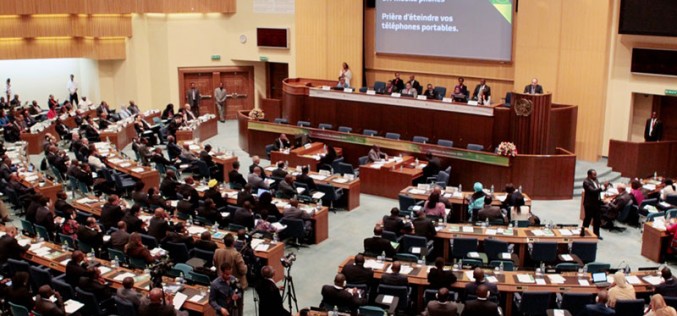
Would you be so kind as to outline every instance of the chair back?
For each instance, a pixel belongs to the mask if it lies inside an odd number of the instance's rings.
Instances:
[[[245,227],[241,225],[232,223],[229,223],[228,228],[229,231],[238,231],[242,229],[245,229]]]
[[[338,157],[332,162],[331,166],[335,173],[338,168],[339,166],[339,163],[341,163],[344,161],[344,157]]]
[[[49,233],[45,227],[40,225],[34,224],[34,226],[38,236],[42,238],[46,241],[51,241],[51,238]]]
[[[586,304],[593,304],[594,298],[594,294],[584,293],[576,293],[566,292],[562,294],[562,301],[561,308],[569,311],[571,315],[578,315],[586,309]]]
[[[579,267],[576,263],[565,262],[563,263],[559,263],[555,266],[557,273],[568,272],[573,272],[577,271]]]
[[[214,251],[208,251],[196,248],[193,248],[193,256],[197,258],[204,259],[208,266],[212,266],[213,264]]]
[[[91,214],[76,210],[76,221],[80,224],[85,226],[88,218],[94,216]]]
[[[385,310],[379,307],[374,306],[370,306],[366,305],[368,306],[360,306],[358,309],[358,315],[367,316],[382,316],[387,315]]]
[[[305,232],[304,223],[302,219],[290,218],[281,218],[280,223],[287,226],[280,234],[285,238],[301,238],[305,236]]]
[[[399,253],[395,255],[393,259],[397,261],[410,262],[416,263],[419,259],[419,257],[413,254],[409,253]]]
[[[669,219],[677,217],[677,208],[671,208],[666,211],[666,219]]]
[[[369,161],[368,156],[362,156],[358,158],[358,163],[361,167],[361,165],[366,165]]]
[[[75,294],[72,286],[67,283],[61,279],[59,278],[53,278],[52,281],[52,286],[55,291],[59,292],[62,297],[63,300],[66,301],[75,298]]]
[[[588,273],[605,272],[609,270],[610,268],[610,264],[597,262],[591,262],[586,264],[585,265],[586,269]]]
[[[572,244],[571,253],[576,255],[580,258],[583,263],[587,263],[595,261],[596,259],[597,243],[595,242],[577,241],[573,241]]]
[[[418,203],[417,202],[414,198],[404,195],[400,194],[398,197],[399,203],[399,207],[400,211],[404,211],[409,210],[409,208],[414,206]]]
[[[124,264],[128,263],[127,262],[127,258],[126,255],[122,251],[112,248],[108,248],[108,253],[110,260],[117,259],[119,263]]]
[[[503,270],[506,271],[515,271],[515,266],[513,261],[503,260],[493,260],[489,262],[489,266],[492,268],[500,267],[501,263],[503,263]]]
[[[164,246],[166,247],[169,254],[173,261],[179,263],[184,263],[190,259],[189,253],[186,244],[180,243],[166,242]]]
[[[508,243],[504,241],[493,239],[486,239],[484,242],[484,251],[490,261],[492,260],[499,259],[500,253],[504,253],[509,251]]]
[[[397,309],[401,310],[406,309],[409,305],[409,291],[407,286],[396,286],[379,284],[377,293],[379,294],[390,295],[395,296],[399,298],[398,306]]]
[[[180,276],[180,273],[183,273],[185,279],[188,280],[192,280],[190,274],[191,271],[193,271],[193,267],[187,264],[181,263],[176,263],[172,268],[170,272],[170,274],[176,277]]]
[[[400,139],[400,134],[398,133],[388,132],[385,134],[385,138],[389,139],[398,140]]]
[[[677,195],[673,194],[669,194],[671,195],[667,195],[665,199],[665,202],[672,205],[677,205]]]
[[[446,87],[437,86],[432,89],[436,92],[437,98],[438,100],[442,100],[445,97],[446,93]]]
[[[27,234],[30,236],[34,236],[36,235],[36,231],[32,223],[24,219],[21,219],[22,230]]]
[[[270,158],[271,153],[274,149],[276,147],[272,144],[269,144],[265,146],[265,152],[267,157]]]
[[[644,299],[635,299],[633,300],[617,300],[615,306],[616,316],[624,316],[639,315],[643,315],[644,311]]]
[[[78,301],[84,304],[81,310],[82,314],[87,315],[102,315],[104,314],[100,307],[97,299],[94,294],[83,290],[76,286],[76,293]]]
[[[61,244],[66,243],[68,247],[72,249],[76,249],[76,244],[72,236],[59,233],[59,239]]]
[[[392,242],[397,242],[397,237],[396,233],[390,231],[386,231],[384,230],[382,234],[382,237]]]
[[[51,170],[58,182],[62,182],[64,181],[62,173],[54,166],[50,166],[50,168]]]
[[[310,127],[311,125],[311,123],[307,121],[297,121],[297,126],[302,127]]]
[[[484,150],[484,146],[479,144],[471,144],[473,143],[467,145],[467,147],[468,150],[478,151],[482,151]]]
[[[379,133],[376,130],[366,129],[363,130],[363,135],[369,136],[373,136],[372,137],[377,135]]]
[[[10,276],[12,276],[17,272],[21,272],[19,271],[30,273],[30,266],[27,261],[12,259],[14,258],[12,258],[7,259],[7,260]]]
[[[339,126],[338,129],[339,132],[347,133],[351,133],[352,132],[352,128],[350,127],[343,126]]]
[[[44,285],[48,285],[52,286],[52,277],[50,273],[49,268],[45,267],[34,266],[30,266],[29,270],[31,287],[32,287],[34,293],[38,293],[39,288]]]
[[[321,129],[325,130],[328,129],[332,129],[333,127],[333,125],[332,124],[324,123],[320,123],[319,125],[318,123],[318,128]]]
[[[382,81],[375,81],[374,84],[373,89],[376,91],[384,91],[386,86],[386,83]]]
[[[635,205],[630,200],[624,207],[619,214],[618,213],[617,220],[620,222],[626,222],[632,210]]]
[[[454,238],[452,244],[452,258],[459,259],[465,258],[468,252],[473,252],[477,251],[478,245],[478,240],[475,238]]]
[[[660,217],[662,217],[666,214],[663,212],[658,212],[654,213],[648,213],[646,221],[649,222],[653,222],[655,218]]]
[[[424,143],[424,144],[429,142],[429,138],[428,137],[420,136],[414,136],[412,140],[413,142],[420,143]]]
[[[199,174],[202,178],[207,179],[211,178],[210,177],[210,171],[209,167],[206,162],[200,159],[199,159],[195,161],[195,162],[198,168]]]
[[[424,236],[408,235],[404,235],[401,240],[399,248],[401,252],[410,253],[418,256],[427,254],[427,240]],[[411,250],[414,248],[419,248],[420,251],[417,253]]]
[[[317,186],[318,190],[324,193],[325,194],[322,199],[326,201],[333,201],[338,200],[339,197],[338,197],[335,189],[333,185],[329,184],[319,184],[318,182]]]
[[[114,294],[113,298],[115,302],[116,308],[119,315],[132,316],[136,316],[136,310],[131,302],[121,298]]]
[[[437,141],[437,145],[443,146],[446,147],[453,147],[454,143],[453,141],[444,139],[440,139]]]
[[[274,123],[281,124],[288,124],[288,120],[284,118],[275,118],[274,121]]]
[[[557,260],[557,242],[533,242],[533,248],[530,255],[533,260],[541,262],[553,262]]]
[[[207,275],[199,273],[197,273],[194,271],[190,271],[189,274],[193,282],[194,282],[201,285],[209,286],[211,283],[211,279]]]
[[[158,243],[157,239],[153,236],[145,234],[141,234],[142,242],[145,246],[152,250],[153,249],[158,247]]]
[[[26,307],[9,302],[7,303],[10,305],[11,315],[16,316],[29,316],[31,315],[29,311]]]
[[[142,269],[142,270],[147,268],[147,264],[144,258],[134,258],[130,257],[128,258],[130,267],[136,269]]]
[[[524,292],[522,295],[522,299],[519,310],[522,314],[527,315],[545,315],[549,305],[552,292]]]
[[[447,186],[449,181],[450,175],[445,171],[439,171],[437,176],[436,179],[436,184],[444,188],[445,187]]]
[[[355,171],[352,165],[353,164],[343,162],[339,162],[341,163],[338,163],[338,167],[336,171],[335,169],[335,173],[339,173],[343,175],[346,174],[355,174]]]

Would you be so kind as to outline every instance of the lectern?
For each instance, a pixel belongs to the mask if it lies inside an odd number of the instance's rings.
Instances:
[[[510,115],[511,137],[520,154],[545,155],[555,154],[555,148],[554,144],[550,144],[550,119],[552,103],[551,102],[551,94],[527,94],[512,92],[512,106]]]

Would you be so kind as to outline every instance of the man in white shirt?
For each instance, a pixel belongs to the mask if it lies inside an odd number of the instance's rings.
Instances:
[[[70,79],[67,83],[67,88],[70,96],[69,100],[71,104],[79,105],[79,100],[77,92],[78,92],[78,88],[77,83],[74,79],[74,75],[72,74],[71,73],[70,78]]]
[[[476,87],[473,93],[472,99],[476,100],[481,104],[488,104],[490,103],[491,91],[490,86],[486,85],[486,81],[485,79],[481,79],[479,84]]]
[[[416,98],[418,94],[418,91],[414,88],[413,88],[411,83],[410,82],[406,83],[406,84],[404,89],[402,89],[401,94],[404,95],[412,96],[412,97]]]
[[[224,84],[221,82],[214,92],[215,101],[219,112],[219,119],[221,122],[225,122],[225,109],[227,96],[227,92],[225,88],[224,89]]]

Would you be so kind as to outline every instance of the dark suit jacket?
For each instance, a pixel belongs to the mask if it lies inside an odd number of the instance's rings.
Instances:
[[[448,271],[440,270],[434,267],[433,267],[428,274],[427,279],[430,284],[429,286],[430,288],[439,289],[443,287],[450,289],[452,284],[456,282],[457,280],[456,276],[454,275],[452,271]]]
[[[407,276],[399,273],[394,273],[390,272],[392,273],[383,273],[381,277],[381,284],[387,285],[398,286],[404,286],[408,285],[408,281]]]
[[[404,227],[404,224],[403,219],[397,216],[394,217],[389,215],[387,215],[383,217],[383,225],[384,225],[383,229],[394,233],[398,236],[399,236],[403,233],[401,232]]]
[[[597,182],[587,178],[583,182],[583,186],[585,194],[583,203],[586,211],[593,210],[593,208],[598,210],[601,205],[600,194],[603,190],[603,186]],[[597,183],[597,187],[595,187],[595,183]]]
[[[103,241],[103,233],[93,230],[89,228],[84,225],[81,225],[78,230],[77,234],[78,240],[83,242],[89,245],[96,250],[102,249]]]
[[[430,241],[436,234],[435,228],[432,222],[429,218],[422,218],[420,217],[413,220],[412,223],[414,227],[415,233],[417,236],[421,236],[426,237]]]
[[[275,168],[271,173],[272,178],[273,177],[284,178],[287,174],[288,173],[284,170],[279,168]]]
[[[20,305],[25,307],[29,310],[33,309],[35,303],[33,300],[33,296],[30,291],[30,285],[25,286],[17,286],[19,287],[11,286],[7,287],[4,292],[6,300],[14,304]]]
[[[441,163],[438,157],[433,157],[423,169],[424,181],[428,177],[432,177],[437,176],[438,173],[441,169]]]
[[[677,280],[673,277],[666,280],[662,283],[656,286],[655,291],[657,293],[662,295],[663,296],[676,297],[677,295]]]
[[[30,245],[26,245],[25,247],[21,247],[18,243],[16,239],[9,236],[9,235],[5,235],[0,238],[0,249],[3,249],[0,252],[0,264],[4,264],[10,258],[19,260],[22,254],[27,251]]]
[[[362,265],[360,266],[353,264],[349,264],[344,266],[341,272],[346,278],[346,282],[350,284],[363,284],[370,285],[373,281],[373,275],[374,273],[372,269],[366,268]]]
[[[486,300],[475,300],[471,301],[467,301],[465,305],[461,316],[497,316],[499,315],[498,311],[498,307],[496,303]]]
[[[259,311],[260,315],[279,315],[281,316],[290,315],[290,313],[284,309],[283,304],[282,297],[278,288],[276,284],[271,281],[267,279],[263,279],[255,288],[258,294],[259,298]]]
[[[154,303],[144,304],[143,301],[140,307],[137,316],[175,316],[176,312],[171,302],[167,302],[167,306],[161,303]]]
[[[241,187],[244,187],[247,183],[247,182],[243,176],[243,175],[238,172],[239,171],[232,169],[228,174],[229,183],[237,184]]]
[[[497,285],[495,283],[485,282],[480,282],[474,281],[476,282],[471,282],[466,284],[465,288],[465,292],[466,296],[469,295],[476,295],[477,291],[477,287],[482,284],[486,285],[489,289],[491,295],[497,295],[498,293]]]
[[[232,223],[236,224],[241,225],[250,229],[254,229],[254,216],[247,210],[243,208],[239,208],[233,213]]]
[[[170,199],[175,199],[177,191],[177,187],[179,186],[179,182],[178,182],[174,179],[168,178],[170,177],[165,177],[162,181],[159,188],[162,195]]]
[[[608,307],[604,304],[596,303],[598,304],[590,304],[586,305],[584,312],[583,310],[583,315],[588,316],[596,316],[611,315],[615,315],[615,310],[611,308]]]
[[[344,289],[338,289],[332,285],[323,285],[321,292],[324,303],[347,308],[352,311],[356,311],[359,306],[365,304],[366,302],[365,298],[360,299],[357,295],[353,295]]]
[[[193,96],[193,89],[188,89],[186,92],[186,100],[191,106],[196,105],[197,105],[201,98],[201,96],[198,88],[196,86],[195,91],[195,96]]]
[[[78,286],[80,278],[86,274],[86,267],[82,264],[77,264],[74,260],[70,260],[66,266],[65,281],[74,288]]]
[[[473,93],[472,98],[478,98],[479,92],[479,90],[481,86],[479,83],[475,88]],[[485,97],[487,97],[491,96],[491,90],[489,86],[485,84],[485,88],[484,91]]]
[[[124,213],[119,205],[115,206],[111,204],[106,203],[102,208],[101,213],[101,222],[104,226],[107,229],[111,227],[117,227],[117,223],[124,217]]]
[[[223,197],[218,189],[219,188],[213,187],[215,188],[211,188],[204,192],[204,199],[211,198],[215,204],[216,204],[217,208],[226,206],[227,204],[226,200]]]
[[[130,233],[136,232],[141,233],[145,233],[145,231],[143,228],[143,221],[139,218],[127,212],[123,218],[123,221],[126,223],[127,227],[127,232]]]
[[[302,174],[298,176],[297,176],[295,181],[301,183],[306,184],[309,188],[310,191],[316,191],[317,189],[317,187],[314,181],[311,177],[307,175]],[[309,192],[304,192],[305,194],[309,194]]]
[[[645,125],[644,135],[645,141],[657,141],[662,139],[663,127],[663,122],[657,119],[654,127],[652,133],[650,133],[651,118],[648,118]]]
[[[536,85],[535,90],[535,94],[543,94],[543,89],[541,85]],[[531,93],[532,86],[533,85],[529,84],[525,86],[524,91],[525,94]]]
[[[43,316],[65,316],[66,314],[64,308],[46,299],[41,299],[43,298],[38,297],[35,306],[35,310]]]
[[[448,301],[443,303],[433,300],[428,303],[425,315],[432,316],[458,316],[458,307],[456,303]]]
[[[149,220],[151,221],[150,222],[148,228],[148,234],[156,238],[158,242],[165,238],[168,230],[169,229],[169,225],[165,219],[161,219],[154,217]]]
[[[100,283],[97,281],[88,277],[81,277],[79,281],[78,286],[84,291],[92,293],[96,297],[98,302],[101,302],[109,298],[112,294],[112,290],[105,285]]]
[[[396,254],[396,250],[393,247],[389,240],[385,239],[386,238],[378,237],[374,236],[369,238],[364,239],[363,244],[366,252],[370,252],[378,254],[385,253],[385,257],[392,258]]]
[[[112,248],[124,251],[124,246],[128,243],[130,234],[127,232],[123,230],[118,230],[120,231],[113,232],[109,241]]]
[[[196,240],[193,247],[201,250],[215,252],[218,247],[216,243],[214,241],[210,240]]]

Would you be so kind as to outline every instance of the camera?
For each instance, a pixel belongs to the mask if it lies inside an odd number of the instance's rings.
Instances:
[[[284,257],[280,259],[281,263],[282,263],[283,267],[287,268],[291,267],[293,263],[296,259],[296,254],[292,253],[289,253]]]
[[[162,277],[170,271],[173,265],[170,258],[166,257],[153,264],[148,266],[150,272],[151,282],[149,285],[152,289],[153,287],[158,288],[162,288]]]

